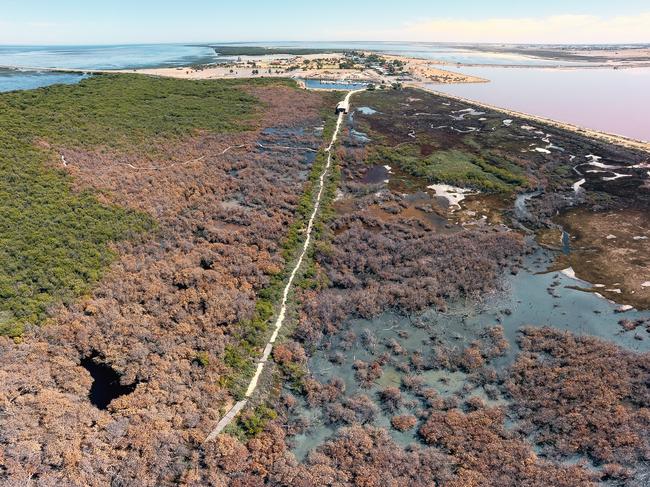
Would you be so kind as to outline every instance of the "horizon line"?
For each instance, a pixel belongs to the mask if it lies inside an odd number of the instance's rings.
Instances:
[[[167,45],[177,45],[203,47],[210,47],[222,45],[254,44],[289,43],[378,43],[392,44],[455,45],[522,46],[650,46],[650,42],[613,42],[591,43],[570,42],[566,43],[514,42],[490,42],[484,41],[480,42],[466,41],[420,41],[398,40],[278,40],[274,41],[268,40],[249,40],[245,41],[190,41],[186,42],[180,41],[167,42],[163,41],[141,42],[95,43],[51,43],[47,44],[29,43],[0,43],[0,47],[95,47],[128,46]],[[250,46],[254,47],[268,47],[272,48],[275,46]]]

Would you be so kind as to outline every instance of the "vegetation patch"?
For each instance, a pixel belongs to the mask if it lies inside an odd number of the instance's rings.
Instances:
[[[82,81],[77,85],[58,85],[31,91],[7,93],[0,96],[0,128],[26,140],[37,136],[51,143],[71,147],[90,147],[103,146],[122,149],[145,146],[151,151],[151,138],[189,135],[197,129],[221,133],[247,130],[260,108],[258,99],[242,90],[244,82],[240,80],[226,81],[195,81],[150,77],[138,75],[117,74],[96,76]],[[289,80],[256,80],[245,85],[262,86],[272,84],[291,84]]]
[[[60,156],[52,147],[95,148],[99,146],[119,151],[145,149],[155,151],[155,140],[179,138],[201,130],[223,133],[244,130],[250,127],[259,109],[259,100],[241,89],[242,82],[199,82],[156,78],[133,75],[103,75],[84,80],[77,86],[55,86],[31,91],[7,93],[0,96],[0,299],[0,334],[18,336],[26,323],[38,323],[46,317],[48,308],[60,302],[67,302],[89,291],[115,255],[109,244],[154,229],[155,223],[148,215],[101,203],[89,191],[73,192],[71,178],[51,164],[52,159],[59,163]],[[259,80],[255,85],[265,85],[271,82]]]
[[[45,318],[48,308],[58,302],[66,302],[90,290],[91,285],[100,278],[105,267],[116,256],[109,246],[110,242],[132,237],[136,234],[153,228],[153,220],[146,215],[116,207],[101,204],[88,192],[76,193],[71,190],[69,179],[60,172],[45,167],[42,154],[24,147],[20,158],[8,156],[4,150],[0,156],[0,310],[5,314],[0,326],[0,333],[15,336],[21,334],[25,322],[36,323]]]
[[[526,185],[526,179],[512,168],[499,167],[482,156],[456,149],[436,151],[423,158],[419,145],[413,144],[402,144],[395,147],[379,146],[373,149],[368,158],[369,164],[388,165],[399,168],[403,171],[417,177],[424,178],[430,182],[442,182],[464,187],[472,187],[485,190],[504,192],[512,192],[517,186]]]
[[[264,404],[260,404],[254,408],[241,413],[236,422],[230,425],[226,429],[227,433],[243,441],[245,441],[258,435],[263,432],[269,422],[277,418],[277,413],[271,408]]]
[[[305,231],[314,208],[320,177],[327,163],[327,153],[321,149],[313,162],[305,189],[297,204],[295,217],[281,244],[282,257],[286,264],[283,269],[271,276],[269,285],[259,291],[254,314],[251,320],[242,323],[237,337],[238,345],[226,347],[225,363],[231,370],[221,378],[221,385],[227,388],[238,400],[243,398],[249,382],[255,371],[255,361],[268,340],[271,330],[272,323],[276,316],[276,307],[282,298],[282,294],[294,265],[300,254],[306,237]],[[323,229],[322,220],[329,210],[329,203],[333,198],[339,174],[333,162],[321,201],[321,211],[314,223],[313,236],[315,242]],[[295,285],[302,288],[314,286],[312,279],[316,277],[315,263],[313,257],[313,249],[308,249],[301,275],[297,279]],[[331,110],[324,109],[320,112],[324,119],[323,138],[326,142],[332,138],[335,127],[336,119]],[[328,101],[337,99],[334,93],[327,96]],[[301,373],[298,366],[292,375],[297,377]]]

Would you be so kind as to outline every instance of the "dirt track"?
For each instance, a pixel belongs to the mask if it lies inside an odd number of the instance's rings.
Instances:
[[[221,419],[206,439],[206,442],[213,440],[236,418],[238,414],[246,405],[257,389],[259,379],[267,363],[278,335],[285,321],[288,297],[294,281],[307,253],[311,240],[315,220],[318,214],[325,186],[326,177],[330,169],[332,161],[331,150],[336,142],[345,114],[341,112],[338,117],[335,129],[329,145],[325,150],[328,154],[327,161],[319,179],[319,188],[312,213],[305,233],[306,237],[299,257],[294,266],[284,289],[280,309],[274,325],[274,331],[265,347],[262,355],[257,365],[256,371],[248,386],[245,397],[234,405]],[[350,91],[343,101],[348,104],[353,94],[363,90]]]

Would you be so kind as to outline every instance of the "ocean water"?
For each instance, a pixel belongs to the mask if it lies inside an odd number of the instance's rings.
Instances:
[[[83,75],[47,72],[47,68],[74,69],[128,69],[158,67],[170,67],[219,62],[213,49],[208,47],[171,44],[147,44],[149,45],[103,46],[0,46],[0,92],[24,89],[31,89],[61,83],[71,84],[83,79]]]
[[[191,64],[198,64],[219,62],[220,58],[211,47],[194,45],[172,44],[142,44],[138,45],[71,46],[0,46],[0,68],[7,67],[29,69],[59,68],[66,69],[120,69],[185,66]],[[285,42],[265,43],[238,43],[233,45],[275,47],[314,48],[350,50],[369,50],[439,60],[451,63],[509,65],[513,64],[537,66],[557,65],[559,62],[517,54],[511,54],[480,52],[461,47],[443,44],[404,42]],[[572,65],[569,61],[561,64]]]
[[[169,66],[170,67],[215,62],[217,57],[213,49],[208,47],[172,44],[149,44],[145,45],[79,46],[0,46],[0,67],[14,67],[32,69],[51,68],[74,69],[125,69]]]
[[[647,117],[650,112],[650,68],[608,69],[603,68],[571,69],[472,67],[459,67],[452,70],[488,79],[490,83],[444,85],[436,84],[429,85],[432,89],[497,106],[574,124],[588,128],[626,136],[650,142],[650,124]]]
[[[21,71],[0,69],[0,92],[5,92],[17,90],[33,89],[58,84],[73,84],[88,76],[82,74],[62,73],[31,71]]]

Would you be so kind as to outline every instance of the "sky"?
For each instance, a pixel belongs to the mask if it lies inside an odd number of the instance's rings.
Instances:
[[[0,44],[21,44],[44,45],[156,43],[177,42],[273,41],[378,40],[439,42],[584,43],[650,43],[650,0],[542,0],[535,2],[512,0],[403,0],[399,1],[367,0],[330,0],[326,2],[287,0],[239,0],[233,1],[197,0],[0,0]]]

